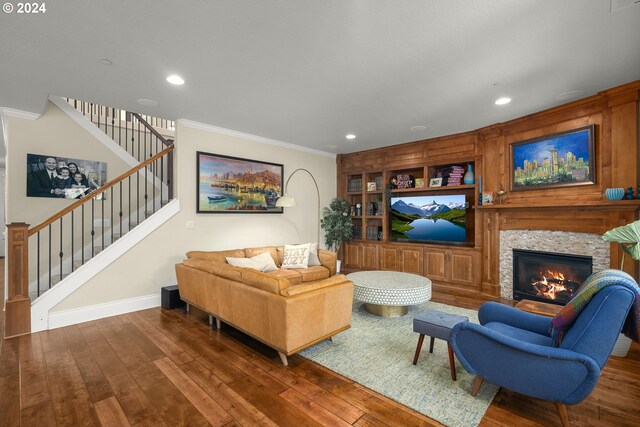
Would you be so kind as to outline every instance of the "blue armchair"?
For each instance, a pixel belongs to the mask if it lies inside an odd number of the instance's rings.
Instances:
[[[554,402],[564,427],[569,425],[566,405],[579,403],[590,394],[599,379],[600,374],[612,351],[635,297],[634,292],[627,287],[613,284],[598,291],[580,313],[573,325],[565,332],[559,347],[554,347],[550,331],[551,318],[521,311],[512,307],[492,302],[481,305],[478,316],[481,325],[466,322],[456,325],[452,330],[450,337],[451,346],[463,367],[476,378],[471,395],[476,395],[484,379],[503,387],[525,395]]]

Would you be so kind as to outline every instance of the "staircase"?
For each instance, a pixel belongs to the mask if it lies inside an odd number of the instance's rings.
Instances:
[[[70,99],[50,98],[52,102],[132,167],[126,172],[99,187],[41,223],[31,227],[20,222],[8,225],[8,244],[7,271],[9,276],[5,336],[13,336],[48,328],[49,310],[179,211],[179,202],[173,199],[173,140],[167,137],[169,129],[156,129],[149,121],[164,126],[173,126],[173,122]]]

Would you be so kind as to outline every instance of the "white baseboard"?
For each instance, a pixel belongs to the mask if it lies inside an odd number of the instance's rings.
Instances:
[[[104,318],[160,306],[161,302],[161,294],[158,293],[149,295],[138,297],[107,303],[99,304],[91,306],[49,313],[49,329],[53,329]]]

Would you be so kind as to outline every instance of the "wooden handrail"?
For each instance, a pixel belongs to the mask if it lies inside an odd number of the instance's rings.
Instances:
[[[162,135],[152,126],[144,119],[142,117],[140,114],[133,112],[130,113],[139,121],[154,135],[159,139],[162,141],[165,146],[170,146],[170,144],[166,138]]]
[[[30,236],[36,233],[62,217],[68,213],[99,195],[140,170],[156,160],[173,151],[175,145],[171,145],[162,151],[112,180],[90,194],[89,197],[85,197],[75,202],[44,221],[40,224],[29,229],[28,234]]]

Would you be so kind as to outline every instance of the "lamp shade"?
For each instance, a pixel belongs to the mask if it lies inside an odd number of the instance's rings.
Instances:
[[[292,207],[296,206],[296,202],[295,199],[287,194],[284,194],[283,196],[277,199],[276,203],[276,207]]]

